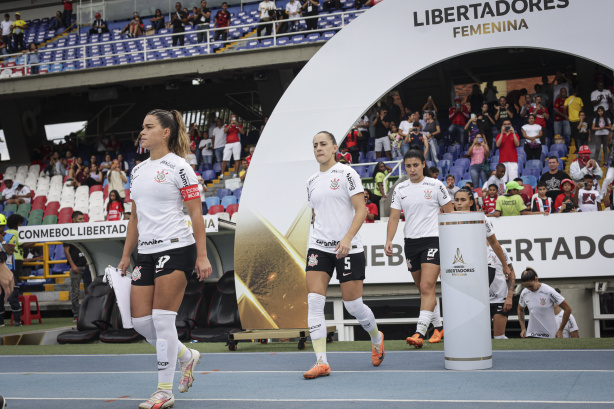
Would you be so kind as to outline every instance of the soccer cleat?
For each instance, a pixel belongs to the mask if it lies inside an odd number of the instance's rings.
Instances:
[[[180,393],[187,392],[190,387],[191,387],[194,380],[193,374],[193,370],[196,364],[200,362],[200,358],[201,356],[199,352],[193,349],[190,349],[191,355],[191,359],[184,363],[180,363],[180,379],[178,389]]]
[[[429,340],[429,343],[440,343],[443,338],[444,334],[443,328],[441,331],[435,329],[433,333],[433,334]]]
[[[305,379],[314,379],[320,376],[329,376],[331,371],[329,364],[324,363],[319,359],[316,364],[308,371],[303,374]]]
[[[158,390],[153,393],[149,399],[139,405],[139,409],[157,409],[172,408],[175,402],[173,394],[162,390]]]
[[[409,345],[413,345],[416,348],[422,348],[423,344],[424,344],[424,340],[421,338],[419,333],[417,333],[412,336],[407,338],[406,337],[406,341]]]
[[[384,341],[384,337],[383,332],[379,331],[380,336],[381,334],[382,340],[378,345],[372,344],[372,362],[373,366],[379,366],[383,361],[385,356]]]

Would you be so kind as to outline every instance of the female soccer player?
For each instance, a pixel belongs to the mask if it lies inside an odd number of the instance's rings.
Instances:
[[[324,131],[316,134],[313,140],[314,153],[317,161],[320,165],[320,171],[311,177],[307,183],[308,204],[313,210],[313,230],[308,251],[306,271],[306,284],[308,292],[308,324],[317,361],[315,365],[303,375],[306,379],[312,379],[322,376],[328,376],[331,370],[326,358],[326,324],[324,312],[327,287],[335,269],[340,285],[344,304],[348,312],[356,318],[361,325],[370,335],[372,342],[372,365],[379,366],[384,358],[383,333],[378,330],[373,313],[370,308],[363,303],[363,281],[365,277],[365,258],[362,242],[358,232],[366,217],[363,188],[359,175],[350,167],[336,162],[335,155],[338,149],[334,136],[330,133]]]
[[[179,386],[179,392],[186,392],[193,382],[193,369],[200,357],[199,351],[186,348],[178,339],[175,323],[176,316],[189,278],[195,268],[199,279],[203,280],[211,275],[212,269],[207,257],[205,229],[197,179],[194,172],[184,159],[189,151],[189,139],[180,113],[176,111],[154,110],[148,113],[143,123],[141,142],[143,147],[150,151],[150,158],[139,164],[133,169],[130,182],[133,205],[122,257],[118,267],[124,275],[130,264],[130,256],[138,243],[138,253],[136,265],[132,272],[131,306],[134,328],[150,343],[156,347],[158,368],[158,387],[148,400],[139,405],[140,409],[167,408],[174,406],[173,381],[177,359],[179,359],[181,371]],[[190,232],[182,211],[184,201],[191,219],[194,233]]]
[[[442,211],[447,213],[452,211],[453,207],[447,188],[438,180],[430,177],[430,172],[426,166],[425,158],[421,150],[411,149],[404,155],[404,163],[409,179],[397,185],[393,194],[387,230],[387,239],[385,249],[387,255],[392,257],[393,247],[392,241],[397,230],[400,217],[403,210],[406,220],[404,230],[406,259],[408,268],[421,295],[421,304],[416,333],[405,341],[416,348],[421,348],[424,342],[424,338],[430,324],[435,319],[435,331],[431,341],[439,342],[443,336],[443,329],[440,322],[437,322],[439,315],[435,293],[436,282],[440,272],[439,249],[438,214]]]
[[[492,224],[484,214],[485,221],[488,250],[487,256],[489,269],[489,274],[490,314],[493,321],[493,335],[495,339],[507,339],[505,335],[505,330],[509,313],[512,307],[513,292],[515,287],[515,275],[513,268],[506,251],[502,248],[496,238]],[[468,187],[464,187],[455,193],[455,205],[456,211],[462,212],[471,211],[478,211],[472,191]]]

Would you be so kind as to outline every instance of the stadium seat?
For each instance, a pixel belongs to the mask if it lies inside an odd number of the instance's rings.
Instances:
[[[8,204],[10,205],[6,205],[4,209],[4,212],[8,212],[15,213],[17,212],[18,208],[17,204]]]
[[[531,175],[535,177],[537,179],[541,176],[541,172],[540,169],[532,168],[527,168],[522,171],[522,176],[526,176]]]
[[[232,194],[231,190],[227,189],[219,189],[216,194],[217,197],[221,199]]]
[[[455,161],[455,155],[452,153],[448,152],[443,155],[443,160],[446,160],[451,162],[451,163]]]
[[[212,181],[216,179],[217,177],[217,175],[215,171],[213,170],[206,170],[202,173],[201,177],[202,175],[203,180],[208,181]]]
[[[226,212],[230,215],[231,219],[233,215],[237,212],[238,212],[239,206],[239,204],[235,204],[230,204],[225,208]]]
[[[112,327],[108,327],[100,333],[99,340],[105,343],[129,343],[139,341],[143,339],[142,335],[132,328],[126,329],[124,327],[117,303],[114,304],[111,316],[111,323]]]
[[[531,198],[533,195],[533,188],[531,185],[527,184],[525,184],[522,189],[521,193],[523,193],[529,198]]]
[[[217,162],[213,164],[212,168],[216,173],[217,174],[221,173],[221,163]]]
[[[176,321],[177,334],[180,340],[185,340],[189,338],[190,331],[194,328],[198,316],[205,315],[206,311],[202,312],[202,308],[207,309],[208,305],[205,301],[205,297],[204,290],[206,285],[202,282],[198,281],[197,276],[193,275],[188,282],[181,304],[177,312]]]
[[[218,216],[218,220],[221,220],[230,221],[230,219],[231,219],[229,214],[225,212],[220,212],[215,214]]]
[[[58,201],[48,202],[45,208],[44,217],[51,215],[57,216],[59,208],[60,208],[60,204]]]
[[[72,223],[72,214],[73,210],[70,206],[65,208],[61,209],[58,215],[58,224],[61,224]]]
[[[43,220],[42,225],[46,225],[57,224],[58,218],[56,215],[46,215],[48,216],[44,216]]]
[[[18,209],[16,213],[20,215],[25,218],[27,218],[28,217],[31,210],[31,205],[28,203],[24,203],[20,205],[19,205]]]
[[[221,203],[221,204],[225,209],[230,205],[239,203],[236,197],[231,195],[230,195],[222,198]]]
[[[237,200],[240,200],[242,192],[242,187],[240,188],[238,188],[233,191],[232,192],[233,196],[237,197]]]
[[[463,167],[465,171],[469,170],[471,159],[467,158],[459,158],[454,162],[454,166],[461,166]]]
[[[236,224],[239,216],[239,212],[236,212],[232,214],[231,218],[231,222]]]
[[[457,186],[460,188],[465,186],[467,182],[472,182],[472,180],[470,179],[464,179],[457,182]]]
[[[205,200],[206,203],[208,208],[211,208],[211,206],[218,205],[222,204],[221,203],[220,199],[216,196],[211,196],[213,197],[207,197]]]
[[[214,215],[218,213],[224,212],[224,207],[221,205],[211,205],[213,206],[208,206],[208,214],[210,215]]]
[[[533,160],[529,160],[526,162],[525,169],[527,169],[532,168],[540,170],[542,169],[542,164],[541,160],[535,159],[531,159]]]
[[[442,172],[440,173],[447,173],[451,166],[452,161],[443,159],[438,162],[439,167],[441,167]]]
[[[522,180],[523,180],[523,184],[527,185],[527,184],[531,186],[534,190],[536,188],[537,182],[537,177],[533,175],[523,174],[525,175],[521,176]]]
[[[376,152],[374,151],[368,151],[366,155],[367,162],[375,162],[376,160]]]
[[[12,211],[6,211],[6,209],[3,213],[4,217],[7,219],[13,214],[15,213]]]

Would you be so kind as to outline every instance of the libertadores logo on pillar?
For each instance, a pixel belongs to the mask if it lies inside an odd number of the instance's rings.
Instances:
[[[462,252],[461,254],[460,248],[457,248],[456,254],[455,254],[452,267],[445,270],[445,273],[454,276],[467,276],[467,274],[475,272],[475,267],[466,263],[463,259]]]

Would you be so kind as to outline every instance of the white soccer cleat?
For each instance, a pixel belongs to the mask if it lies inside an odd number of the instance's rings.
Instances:
[[[194,380],[193,372],[195,365],[199,363],[201,355],[200,355],[199,351],[193,349],[189,349],[191,353],[191,359],[184,363],[180,363],[180,379],[178,389],[180,393],[186,393],[191,386]]]
[[[172,408],[175,402],[173,394],[162,390],[158,390],[153,393],[149,399],[139,405],[139,409],[157,409]]]

